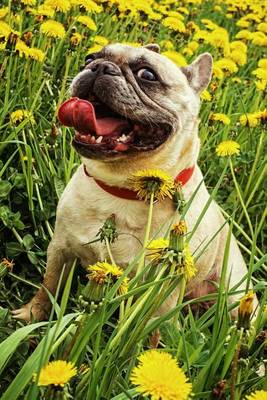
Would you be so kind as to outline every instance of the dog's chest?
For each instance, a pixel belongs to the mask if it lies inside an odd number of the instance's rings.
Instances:
[[[101,193],[101,197],[98,198],[97,193],[94,192],[94,198],[88,196],[86,201],[83,199],[76,200],[76,207],[68,202],[69,208],[63,213],[64,217],[60,223],[62,232],[62,223],[68,242],[82,262],[82,264],[87,264],[99,260],[109,259],[107,249],[105,244],[95,240],[99,238],[98,233],[103,227],[105,221],[113,215],[115,219],[115,227],[118,237],[111,245],[112,254],[116,262],[120,265],[126,265],[141,250],[148,216],[148,205],[141,201],[133,201],[125,200]],[[174,215],[174,209],[170,200],[154,204],[151,233],[157,237],[165,233],[172,215]]]

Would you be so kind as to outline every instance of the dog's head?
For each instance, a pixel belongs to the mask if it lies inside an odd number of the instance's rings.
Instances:
[[[166,144],[175,135],[183,135],[183,128],[188,123],[188,119],[196,119],[199,109],[199,94],[208,84],[210,80],[212,67],[212,57],[207,53],[202,54],[197,60],[187,67],[179,68],[165,56],[159,54],[159,49],[157,45],[149,45],[139,48],[118,44],[112,44],[105,47],[99,52],[87,55],[85,68],[74,78],[71,86],[72,96],[78,98],[73,100],[76,111],[75,127],[76,132],[73,144],[77,151],[85,157],[96,159],[108,159],[135,156],[142,153],[155,151]],[[82,114],[87,111],[86,121]],[[81,103],[79,99],[87,100]]]

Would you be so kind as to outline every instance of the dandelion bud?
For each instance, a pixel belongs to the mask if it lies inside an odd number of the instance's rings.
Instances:
[[[237,326],[239,330],[242,326],[247,331],[250,327],[250,318],[253,311],[253,305],[254,295],[253,291],[251,291],[241,298],[238,311],[238,321]]]
[[[170,248],[179,252],[179,251],[183,251],[184,247],[184,237],[187,232],[187,226],[184,220],[181,220],[179,223],[175,224],[170,232],[170,242],[169,246]]]

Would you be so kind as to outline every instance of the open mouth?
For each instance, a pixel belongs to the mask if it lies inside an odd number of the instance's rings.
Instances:
[[[171,127],[167,125],[152,124],[146,125],[140,122],[131,120],[119,114],[97,99],[91,102],[77,97],[73,97],[62,104],[58,112],[58,116],[60,121],[63,125],[75,128],[75,136],[73,140],[73,145],[79,153],[86,157],[96,157],[100,155],[117,155],[123,153],[152,150],[156,148],[166,141],[169,136],[171,131]]]

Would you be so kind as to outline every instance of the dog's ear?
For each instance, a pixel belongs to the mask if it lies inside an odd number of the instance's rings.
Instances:
[[[152,44],[148,44],[144,46],[143,47],[149,50],[153,51],[157,53],[160,53],[160,47],[159,45],[155,43],[150,43]]]
[[[187,78],[189,84],[196,93],[201,93],[208,85],[210,81],[212,73],[212,64],[213,66],[212,56],[208,53],[203,53],[191,64],[185,67],[182,67],[181,70]]]

